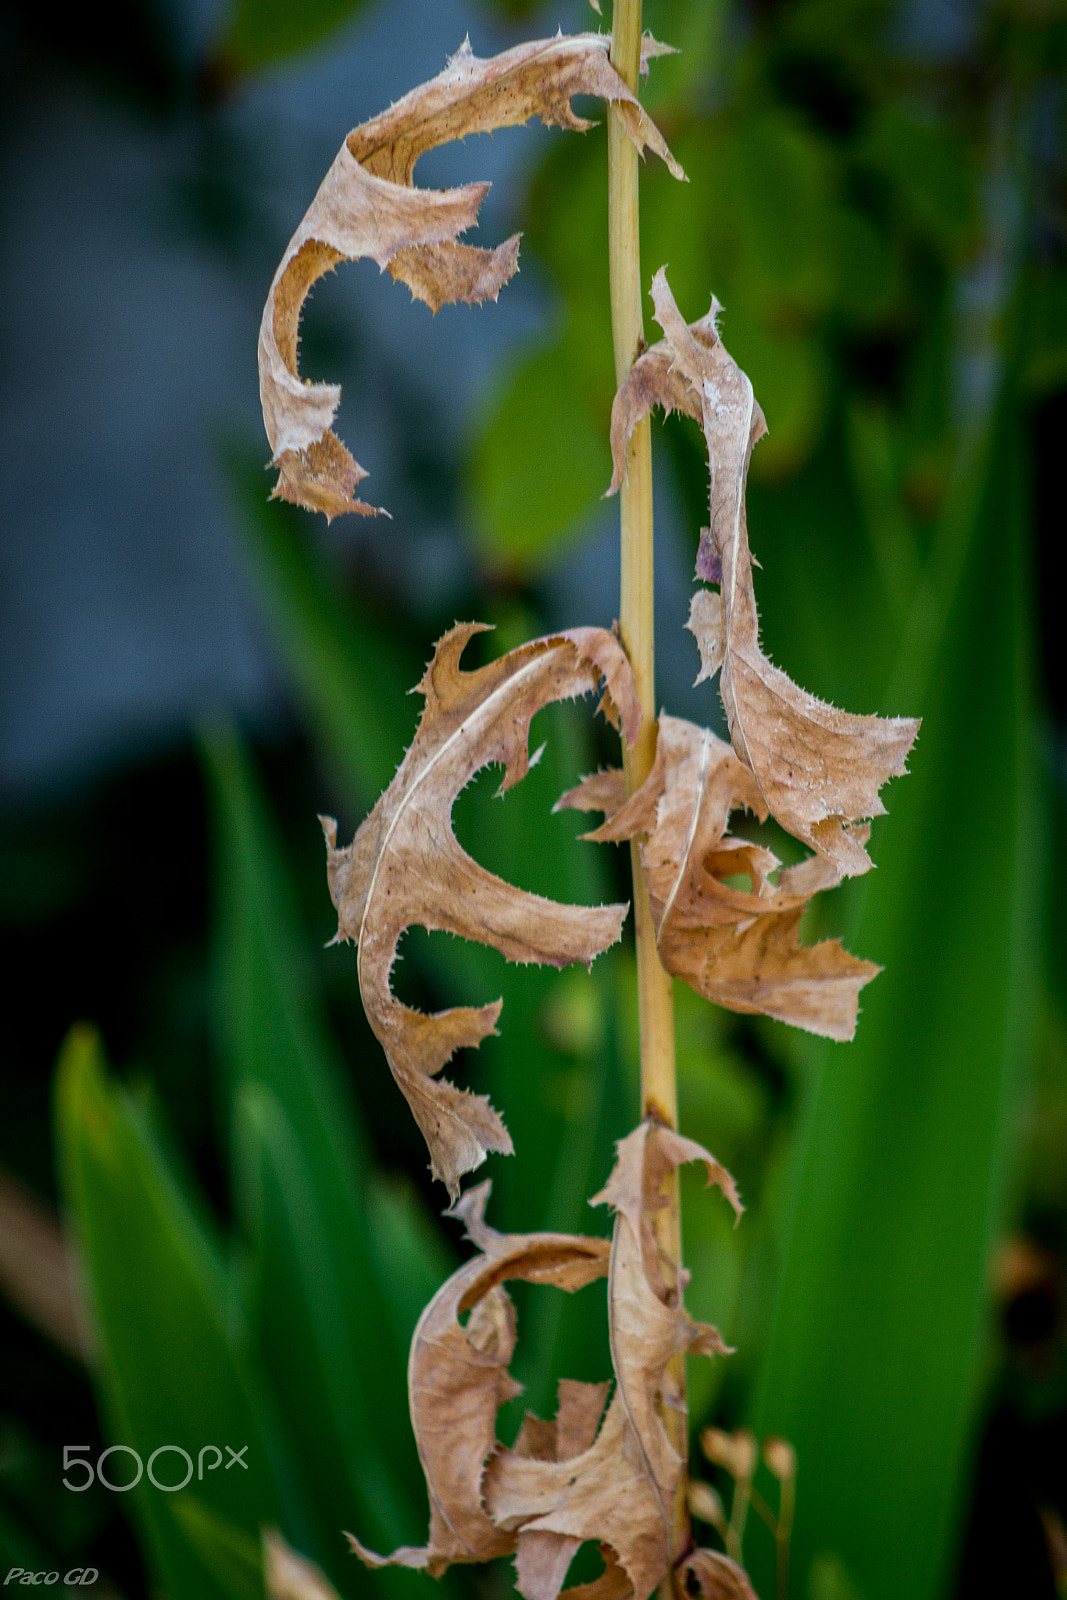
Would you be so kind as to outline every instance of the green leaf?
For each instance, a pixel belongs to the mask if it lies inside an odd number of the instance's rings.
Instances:
[[[875,839],[876,872],[863,881],[866,903],[851,945],[887,967],[866,994],[856,1042],[831,1049],[811,1093],[785,1232],[777,1307],[756,1410],[759,1431],[784,1433],[799,1451],[799,1497],[794,1549],[798,1576],[833,1556],[874,1600],[931,1600],[945,1591],[964,1493],[987,1317],[986,1288],[990,1252],[1003,1215],[1013,1093],[1025,1053],[1036,888],[1025,538],[1018,424],[1006,403],[983,463],[963,479],[942,537],[936,630],[928,652],[915,628],[898,679],[899,709],[924,713],[911,776],[888,793],[890,817]],[[916,605],[929,617],[930,595],[921,593]]]
[[[108,1075],[96,1034],[82,1025],[71,1032],[60,1056],[57,1091],[57,1125],[65,1198],[78,1250],[96,1345],[98,1381],[111,1438],[125,1449],[104,1466],[118,1483],[134,1475],[131,1450],[139,1453],[145,1471],[129,1498],[158,1588],[172,1600],[247,1600],[247,1586],[235,1587],[207,1563],[182,1524],[175,1507],[193,1494],[205,1509],[258,1543],[260,1526],[282,1522],[279,1457],[264,1420],[263,1401],[239,1344],[223,1266],[161,1152],[141,1110]],[[149,1460],[161,1447],[171,1447],[152,1468],[161,1483],[176,1483],[186,1467],[180,1449],[195,1468],[189,1489],[172,1494],[149,1483]],[[239,1465],[227,1460],[226,1447],[244,1454]]]
[[[191,1494],[180,1496],[174,1504],[175,1518],[186,1534],[192,1546],[201,1556],[207,1569],[214,1574],[223,1590],[240,1600],[257,1600],[263,1591],[262,1554],[260,1543],[215,1513],[196,1496]]]
[[[366,0],[302,0],[298,6],[283,0],[237,0],[236,10],[218,52],[226,64],[245,70],[260,68],[320,42],[363,8]]]
[[[475,536],[484,559],[494,568],[523,572],[544,565],[585,530],[611,478],[611,464],[603,418],[598,417],[570,338],[539,352],[513,374],[480,430],[473,452],[469,486]]]
[[[422,663],[408,641],[408,653],[397,644],[397,633],[351,601],[342,601],[336,584],[313,548],[313,529],[306,515],[267,497],[262,474],[249,468],[247,459],[232,451],[225,459],[237,493],[249,553],[270,624],[275,628],[312,728],[349,793],[368,808],[391,778],[413,734],[415,717],[406,693],[421,674]]]
[[[830,230],[833,214],[833,165],[825,145],[795,118],[779,110],[750,114],[738,122],[725,153],[733,183],[733,199],[739,226],[737,280],[753,310],[784,325],[797,318],[809,318],[826,308],[833,293],[836,271],[830,248]]]
[[[280,853],[250,765],[233,735],[215,732],[206,745],[214,802],[218,888],[216,947],[221,1045],[237,1124],[235,1172],[237,1212],[253,1245],[250,1291],[253,1335],[299,1449],[328,1541],[357,1519],[362,1537],[387,1541],[413,1536],[412,1518],[421,1515],[421,1475],[406,1416],[406,1354],[416,1315],[412,1299],[428,1287],[427,1245],[411,1211],[389,1210],[391,1254],[384,1260],[371,1221],[385,1206],[370,1172],[369,1146],[301,957],[303,946]],[[447,1254],[442,1250],[434,1289],[448,1271]]]
[[[947,250],[957,249],[974,233],[977,217],[974,179],[968,152],[944,126],[920,120],[898,105],[885,105],[877,115],[862,150],[866,160],[893,182],[906,217]]]
[[[0,1502],[0,1560],[6,1573],[15,1565],[31,1571],[48,1570],[50,1564],[37,1539],[4,1504]]]
[[[254,1233],[247,1297],[255,1342],[294,1437],[315,1502],[323,1561],[342,1580],[351,1580],[353,1564],[342,1543],[341,1530],[352,1527],[366,1541],[384,1550],[419,1536],[421,1508],[398,1478],[398,1466],[414,1455],[407,1418],[405,1386],[391,1376],[396,1356],[404,1354],[408,1340],[397,1339],[390,1324],[352,1326],[350,1287],[365,1288],[352,1259],[366,1249],[366,1238],[350,1237],[348,1254],[338,1251],[336,1219],[324,1212],[322,1187],[301,1154],[277,1098],[263,1088],[247,1086],[238,1100],[237,1165],[242,1204]],[[418,1587],[398,1574],[389,1585],[399,1590]],[[399,1276],[404,1272],[403,1254],[394,1263]],[[373,1582],[360,1572],[364,1590]]]

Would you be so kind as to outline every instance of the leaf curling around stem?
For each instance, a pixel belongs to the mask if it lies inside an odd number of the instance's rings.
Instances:
[[[677,1166],[695,1159],[738,1212],[741,1204],[730,1176],[703,1148],[656,1123],[644,1122],[619,1143],[612,1175],[593,1203],[610,1205],[615,1215],[612,1241],[577,1235],[497,1233],[485,1221],[488,1183],[466,1192],[454,1208],[479,1253],[444,1284],[425,1311],[414,1336],[409,1367],[410,1409],[432,1509],[427,1545],[377,1557],[350,1535],[354,1550],[368,1564],[412,1567],[438,1575],[452,1564],[514,1554],[519,1592],[529,1600],[556,1600],[576,1549],[586,1541],[600,1543],[606,1570],[595,1582],[564,1592],[570,1600],[646,1600],[667,1572],[671,1554],[671,1506],[684,1468],[658,1413],[676,1401],[669,1369],[673,1357],[686,1351],[710,1356],[728,1351],[717,1329],[692,1321],[681,1304],[681,1287],[658,1252],[649,1217],[664,1203],[663,1185]],[[514,1311],[503,1285],[513,1278],[572,1291],[606,1275],[615,1391],[605,1413],[609,1385],[561,1381],[557,1416],[549,1423],[528,1414],[512,1448],[496,1441],[496,1413],[517,1390],[508,1370],[517,1335]],[[469,1308],[466,1328],[458,1319]]]
[[[639,840],[660,958],[667,971],[713,1002],[735,1012],[766,1015],[825,1037],[847,1041],[855,1033],[859,992],[881,969],[850,955],[836,939],[803,946],[799,938],[800,921],[813,895],[841,882],[836,865],[818,854],[785,871],[771,851],[727,832],[732,811],[744,808],[766,821],[768,810],[754,775],[728,744],[709,730],[662,713],[658,722],[655,761],[646,783],[627,801],[619,773],[596,773],[559,799],[560,808],[605,811],[605,823],[586,837],[595,841]],[[749,889],[737,886],[736,879],[749,879]]]
[[[459,665],[463,650],[480,625],[458,625],[442,638],[418,687],[426,702],[413,741],[392,782],[345,849],[336,847],[336,822],[325,818],[328,882],[338,916],[338,939],[357,944],[357,972],[364,1009],[427,1143],[433,1171],[456,1197],[461,1175],[479,1165],[489,1151],[511,1153],[511,1137],[489,1101],[436,1077],[457,1049],[476,1046],[495,1029],[500,1001],[479,1008],[457,1007],[428,1016],[400,1003],[391,991],[391,975],[401,934],[411,925],[451,933],[495,948],[512,963],[588,964],[618,939],[627,908],[624,904],[595,907],[564,905],[514,887],[480,867],[455,839],[451,817],[454,800],[478,770],[493,763],[504,768],[502,791],[522,780],[529,768],[529,726],[535,713],[549,703],[601,689],[602,707],[632,744],[640,721],[640,707],[627,658],[618,640],[604,629],[586,628],[535,640],[472,672]]]
[[[383,113],[351,130],[283,255],[266,300],[259,335],[260,395],[265,427],[279,476],[272,494],[331,517],[344,511],[375,515],[379,510],[354,496],[366,473],[331,428],[342,397],[339,385],[307,382],[300,377],[297,357],[299,322],[303,304],[315,281],[343,261],[369,257],[436,312],[445,303],[493,301],[518,267],[518,235],[490,250],[457,242],[474,225],[489,184],[476,183],[445,191],[415,189],[412,176],[420,155],[445,143],[539,117],[545,124],[580,131],[591,125],[572,110],[572,96],[588,94],[614,106],[637,150],[652,149],[679,179],[685,177],[659,132],[608,60],[610,41],[597,33],[528,42],[486,60],[474,56],[467,39],[437,77],[409,92]],[[654,40],[645,41],[643,61],[662,51]]]
[[[858,824],[885,811],[878,792],[887,779],[902,774],[919,726],[917,719],[851,715],[802,690],[768,660],[761,649],[745,505],[747,474],[752,450],[767,427],[748,378],[725,350],[717,329],[718,302],[713,299],[708,315],[688,326],[682,318],[661,267],[652,281],[653,312],[666,337],[640,355],[617,394],[612,413],[613,491],[620,486],[626,471],[626,446],[635,425],[656,406],[693,416],[704,432],[710,471],[710,521],[700,538],[697,578],[719,584],[718,593],[702,587],[694,595],[689,623],[701,653],[699,681],[717,674],[734,752],[753,774],[766,807],[786,830],[825,858],[841,877],[867,872],[871,865]]]

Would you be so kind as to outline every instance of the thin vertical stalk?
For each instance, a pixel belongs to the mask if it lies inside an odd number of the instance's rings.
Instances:
[[[623,754],[628,794],[647,778],[655,755],[653,516],[650,424],[647,418],[634,429],[627,451],[627,473],[621,491],[621,566],[620,633],[633,667],[644,714],[634,751]],[[609,268],[612,327],[617,385],[622,384],[644,343],[642,309],[637,152],[614,110],[608,110]],[[637,842],[631,844],[635,915],[639,1015],[642,1113],[677,1128],[677,1093],[672,982],[659,960],[646,880]],[[615,0],[612,29],[611,61],[622,78],[636,93],[639,77],[642,28],[642,0]],[[681,1225],[677,1173],[668,1205],[652,1215],[659,1246],[678,1276],[681,1265]],[[684,1356],[671,1364],[682,1405],[665,1409],[663,1421],[684,1462],[688,1459]],[[674,1509],[673,1556],[676,1560],[685,1550],[689,1536],[685,1471]]]

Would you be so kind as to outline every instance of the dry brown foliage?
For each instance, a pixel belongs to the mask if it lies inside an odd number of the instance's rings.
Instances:
[[[597,1542],[606,1563],[599,1579],[566,1591],[571,1600],[647,1600],[679,1555],[675,1518],[686,1466],[662,1419],[683,1404],[678,1358],[726,1351],[718,1330],[692,1321],[682,1303],[685,1275],[660,1244],[653,1221],[682,1162],[700,1161],[739,1215],[741,1206],[731,1176],[698,1145],[649,1120],[620,1142],[610,1180],[594,1201],[614,1211],[612,1241],[578,1235],[498,1233],[485,1222],[488,1183],[459,1196],[460,1176],[512,1142],[491,1103],[438,1077],[457,1048],[477,1046],[495,1028],[501,1002],[425,1015],[398,1002],[390,983],[400,939],[413,924],[491,945],[512,962],[589,963],[618,938],[626,906],[564,906],[503,883],[461,849],[451,827],[454,799],[482,766],[500,765],[506,791],[528,772],[530,719],[547,703],[600,689],[602,708],[632,746],[643,716],[631,667],[616,635],[590,627],[534,641],[473,672],[459,661],[478,625],[461,625],[442,638],[419,686],[425,704],[414,740],[388,788],[345,849],[336,848],[336,823],[323,819],[339,939],[355,942],[362,1003],[477,1253],[435,1294],[416,1328],[409,1367],[410,1409],[431,1505],[427,1543],[379,1557],[351,1538],[364,1562],[443,1573],[450,1565],[511,1555],[525,1600],[556,1600],[579,1545]],[[871,866],[865,847],[883,783],[902,772],[918,723],[841,712],[800,689],[761,652],[745,506],[748,461],[766,426],[749,381],[720,342],[715,312],[687,326],[660,270],[651,290],[663,340],[638,356],[612,411],[613,491],[622,481],[632,429],[655,407],[686,412],[702,426],[711,476],[709,527],[700,536],[698,579],[690,617],[705,678],[717,673],[732,744],[680,718],[660,717],[654,767],[631,796],[619,771],[595,773],[558,803],[606,814],[593,839],[638,841],[661,962],[706,997],[737,1012],[761,1013],[838,1040],[853,1036],[861,987],[879,970],[830,940],[803,946],[799,923],[813,894]],[[431,307],[493,299],[517,268],[518,236],[488,251],[458,242],[475,221],[487,184],[434,192],[413,186],[418,157],[443,143],[529,120],[584,130],[571,98],[589,94],[614,107],[637,151],[653,150],[678,178],[684,176],[657,130],[609,61],[609,39],[593,34],[529,43],[483,61],[465,44],[442,73],[350,133],[283,256],[264,309],[259,346],[261,400],[281,497],[326,513],[374,511],[354,494],[365,473],[332,430],[340,388],[300,379],[297,357],[300,312],[313,283],[342,260],[369,257]],[[554,1420],[528,1416],[510,1448],[497,1438],[499,1409],[519,1392],[510,1371],[518,1330],[506,1282],[519,1279],[572,1292],[606,1276],[614,1386],[562,1381]],[[688,1549],[674,1569],[676,1591],[695,1600],[755,1600],[746,1575],[727,1555]],[[322,1574],[268,1535],[265,1569],[270,1600],[332,1600]],[[745,1491],[729,1524],[710,1485],[691,1486],[736,1557],[756,1459],[750,1435],[722,1436]],[[770,850],[728,830],[735,810],[775,819],[815,854],[785,870]],[[784,1484],[775,1538],[787,1548],[796,1465],[786,1442],[769,1441],[767,1463]]]
[[[919,726],[914,719],[851,715],[801,690],[761,652],[745,506],[745,490],[751,450],[767,428],[750,382],[722,345],[716,327],[717,301],[702,320],[687,326],[675,303],[662,268],[652,282],[655,316],[666,337],[639,357],[616,398],[612,421],[613,490],[624,477],[626,444],[635,425],[656,406],[686,412],[701,425],[707,445],[711,477],[710,526],[702,532],[696,575],[719,586],[718,592],[701,588],[694,596],[689,625],[697,639],[703,664],[697,682],[719,673],[721,696],[735,753],[753,774],[767,808],[787,831],[829,860],[842,877],[867,871],[871,864],[856,824],[884,812],[878,789],[891,777],[902,774]]]
[[[616,1216],[612,1240],[553,1234],[497,1234],[484,1220],[489,1184],[467,1192],[455,1207],[479,1253],[448,1280],[424,1312],[414,1336],[409,1370],[411,1414],[429,1491],[431,1515],[428,1545],[378,1557],[352,1538],[353,1547],[369,1565],[402,1565],[440,1573],[451,1563],[515,1554],[518,1589],[529,1600],[556,1600],[578,1545],[592,1540],[608,1548],[605,1571],[595,1583],[567,1592],[584,1600],[646,1600],[670,1565],[672,1505],[684,1466],[661,1421],[662,1406],[676,1400],[668,1370],[673,1357],[685,1351],[708,1356],[726,1351],[718,1330],[691,1320],[653,1234],[650,1215],[666,1202],[663,1186],[679,1164],[699,1160],[739,1215],[740,1203],[732,1178],[702,1147],[655,1123],[645,1122],[619,1143],[614,1171],[592,1203],[609,1205]],[[497,1443],[495,1425],[500,1406],[518,1392],[508,1370],[516,1339],[514,1311],[503,1284],[517,1278],[571,1291],[606,1275],[615,1392],[604,1415],[608,1385],[561,1383],[557,1416],[550,1424],[528,1415],[512,1448]]]
[[[436,312],[444,303],[493,301],[517,268],[519,235],[490,250],[456,242],[472,226],[490,185],[481,182],[443,191],[414,188],[413,176],[418,157],[441,144],[538,118],[545,124],[580,131],[591,125],[572,111],[571,97],[588,94],[615,106],[638,151],[653,150],[679,179],[684,176],[656,128],[608,60],[609,39],[598,34],[529,42],[486,60],[474,56],[467,41],[438,76],[408,93],[386,111],[350,132],[281,259],[265,304],[259,336],[260,396],[274,465],[280,470],[275,495],[332,517],[340,512],[376,513],[353,493],[366,474],[331,428],[342,396],[338,385],[304,382],[298,371],[298,331],[302,305],[315,282],[343,260],[372,259]],[[661,49],[648,40],[646,56]]]
[[[512,1151],[505,1125],[487,1100],[435,1078],[457,1049],[477,1046],[495,1027],[501,1002],[478,1008],[455,1008],[429,1016],[400,1004],[391,993],[390,978],[401,934],[413,924],[489,944],[514,963],[587,964],[618,939],[627,906],[569,907],[517,889],[484,870],[458,845],[451,827],[452,803],[478,770],[491,763],[503,767],[502,793],[521,780],[529,769],[529,725],[534,713],[549,703],[603,687],[605,705],[632,742],[641,716],[627,658],[615,637],[601,629],[584,629],[532,642],[473,672],[460,668],[461,653],[479,625],[455,626],[440,642],[418,688],[426,701],[415,738],[389,787],[346,848],[336,849],[336,823],[325,818],[330,891],[338,913],[338,938],[357,943],[360,992],[367,1015],[429,1147],[432,1169],[456,1197],[461,1174],[479,1165],[488,1150]]]
[[[768,810],[752,772],[714,732],[663,714],[659,719],[655,763],[646,783],[627,802],[621,773],[597,773],[559,799],[559,807],[606,811],[607,821],[587,837],[598,841],[640,839],[660,957],[666,969],[710,1000],[738,1013],[762,1013],[832,1039],[849,1039],[855,1034],[859,989],[879,971],[877,966],[849,955],[835,939],[805,947],[799,940],[799,923],[812,895],[841,881],[834,863],[818,855],[779,873],[780,862],[770,850],[727,833],[731,811],[744,807],[765,820]]]

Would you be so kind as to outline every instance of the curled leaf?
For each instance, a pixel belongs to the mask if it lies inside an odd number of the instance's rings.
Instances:
[[[777,875],[780,863],[773,852],[727,833],[730,811],[744,806],[765,820],[768,811],[753,773],[714,732],[663,714],[659,719],[655,762],[647,780],[629,801],[609,810],[620,790],[599,772],[560,799],[558,807],[608,811],[608,820],[588,837],[598,841],[640,838],[660,959],[667,970],[710,1000],[736,1012],[765,1014],[825,1037],[848,1040],[855,1032],[859,991],[881,969],[851,955],[834,939],[806,947],[799,942],[799,923],[812,894],[841,881],[834,863],[817,855]]]
[[[578,1545],[596,1540],[604,1553],[605,1570],[595,1582],[565,1592],[569,1600],[646,1600],[669,1568],[673,1501],[683,1468],[658,1412],[676,1399],[667,1369],[673,1357],[687,1350],[709,1355],[727,1350],[717,1330],[687,1317],[677,1285],[668,1286],[649,1218],[666,1201],[661,1189],[670,1173],[683,1162],[700,1160],[738,1212],[741,1206],[729,1174],[699,1145],[648,1121],[620,1142],[613,1174],[596,1200],[615,1209],[613,1240],[554,1234],[502,1235],[485,1224],[488,1183],[465,1193],[455,1207],[479,1253],[444,1284],[420,1320],[412,1343],[409,1390],[413,1425],[428,1486],[431,1514],[428,1544],[379,1558],[349,1535],[354,1549],[368,1565],[402,1565],[440,1574],[448,1565],[514,1553],[519,1591],[529,1600],[556,1600]],[[557,1416],[551,1423],[528,1415],[512,1449],[496,1443],[495,1422],[500,1406],[518,1391],[507,1368],[516,1342],[514,1311],[502,1285],[515,1278],[572,1291],[607,1275],[615,1393],[601,1421],[608,1386],[561,1381]]]
[[[595,34],[528,42],[489,59],[475,57],[467,40],[439,76],[411,91],[383,113],[350,132],[286,250],[273,279],[263,313],[259,339],[260,394],[266,430],[279,476],[274,494],[330,516],[349,510],[371,515],[376,510],[353,495],[366,473],[331,429],[341,399],[338,385],[304,382],[298,372],[297,349],[300,312],[313,283],[341,261],[369,257],[436,311],[445,303],[494,301],[518,265],[518,235],[489,251],[456,242],[473,225],[489,186],[483,182],[445,191],[415,189],[412,176],[419,156],[439,145],[538,117],[546,124],[580,131],[591,125],[572,111],[571,98],[582,93],[613,104],[637,150],[653,149],[679,178],[684,176],[660,134],[608,60],[609,38]],[[653,41],[646,41],[645,57],[658,52]]]
[[[687,1350],[709,1355],[727,1350],[716,1329],[692,1322],[682,1307],[677,1287],[668,1288],[648,1214],[665,1202],[661,1186],[674,1167],[693,1159],[706,1163],[709,1181],[719,1184],[737,1210],[741,1208],[730,1176],[699,1146],[658,1125],[645,1122],[619,1144],[616,1165],[607,1185],[592,1202],[608,1204],[616,1211],[609,1280],[609,1324],[616,1391],[595,1442],[584,1453],[560,1463],[533,1460],[502,1448],[491,1458],[484,1479],[485,1505],[495,1523],[528,1537],[533,1532],[556,1538],[561,1563],[564,1550],[590,1539],[609,1545],[637,1600],[645,1600],[666,1572],[670,1558],[673,1502],[683,1467],[658,1412],[674,1396],[667,1368],[673,1357]],[[606,1587],[616,1581],[610,1567],[598,1581]],[[556,1600],[543,1589],[527,1600]]]
[[[689,625],[700,646],[702,669],[697,681],[720,672],[720,691],[735,752],[754,775],[766,805],[782,826],[831,862],[842,877],[867,871],[871,865],[856,823],[884,812],[878,791],[889,778],[902,774],[919,726],[914,719],[850,715],[808,694],[770,663],[761,650],[746,519],[745,490],[751,450],[767,428],[749,380],[724,349],[715,326],[717,302],[701,321],[688,326],[679,313],[662,268],[653,278],[652,302],[666,338],[639,357],[617,396],[612,418],[613,490],[624,476],[626,444],[635,424],[656,405],[685,412],[699,422],[705,435],[711,476],[710,525],[702,534],[697,563],[697,577],[721,585],[718,594],[702,588],[694,597]]]
[[[520,1391],[508,1370],[516,1338],[514,1309],[502,1284],[515,1278],[573,1291],[608,1274],[609,1241],[589,1237],[552,1234],[507,1235],[496,1232],[483,1220],[490,1184],[483,1183],[463,1195],[454,1208],[480,1253],[450,1277],[425,1310],[414,1333],[409,1368],[409,1397],[413,1428],[428,1487],[431,1515],[426,1547],[404,1547],[383,1558],[365,1549],[353,1535],[348,1536],[355,1552],[370,1566],[396,1565],[426,1570],[436,1577],[453,1563],[485,1560],[516,1551],[516,1535],[491,1519],[484,1508],[482,1482],[486,1464],[496,1445],[496,1418],[499,1407]],[[559,1448],[580,1448],[599,1420],[605,1393],[599,1386],[573,1384],[565,1397],[561,1392],[560,1416],[554,1425],[528,1423],[515,1448],[543,1452],[554,1461]],[[458,1320],[468,1310],[466,1328]]]
[[[430,1149],[432,1171],[457,1195],[460,1175],[480,1164],[488,1150],[510,1153],[512,1146],[504,1124],[485,1097],[475,1096],[435,1077],[457,1048],[477,1046],[494,1028],[501,1002],[478,1008],[456,1008],[428,1016],[400,1004],[391,993],[390,979],[400,937],[409,925],[444,931],[495,947],[512,963],[588,964],[618,938],[627,908],[567,906],[516,889],[481,868],[458,844],[450,824],[453,801],[480,768],[493,763],[505,768],[501,792],[522,780],[529,768],[528,737],[532,715],[548,703],[603,688],[606,708],[621,720],[625,738],[634,741],[641,711],[628,661],[616,638],[593,627],[534,641],[477,670],[465,671],[459,665],[463,649],[479,625],[457,625],[441,640],[418,688],[426,701],[415,737],[393,780],[346,849],[336,849],[336,823],[324,818],[330,891],[338,913],[338,938],[357,942],[359,987],[366,1014]]]

